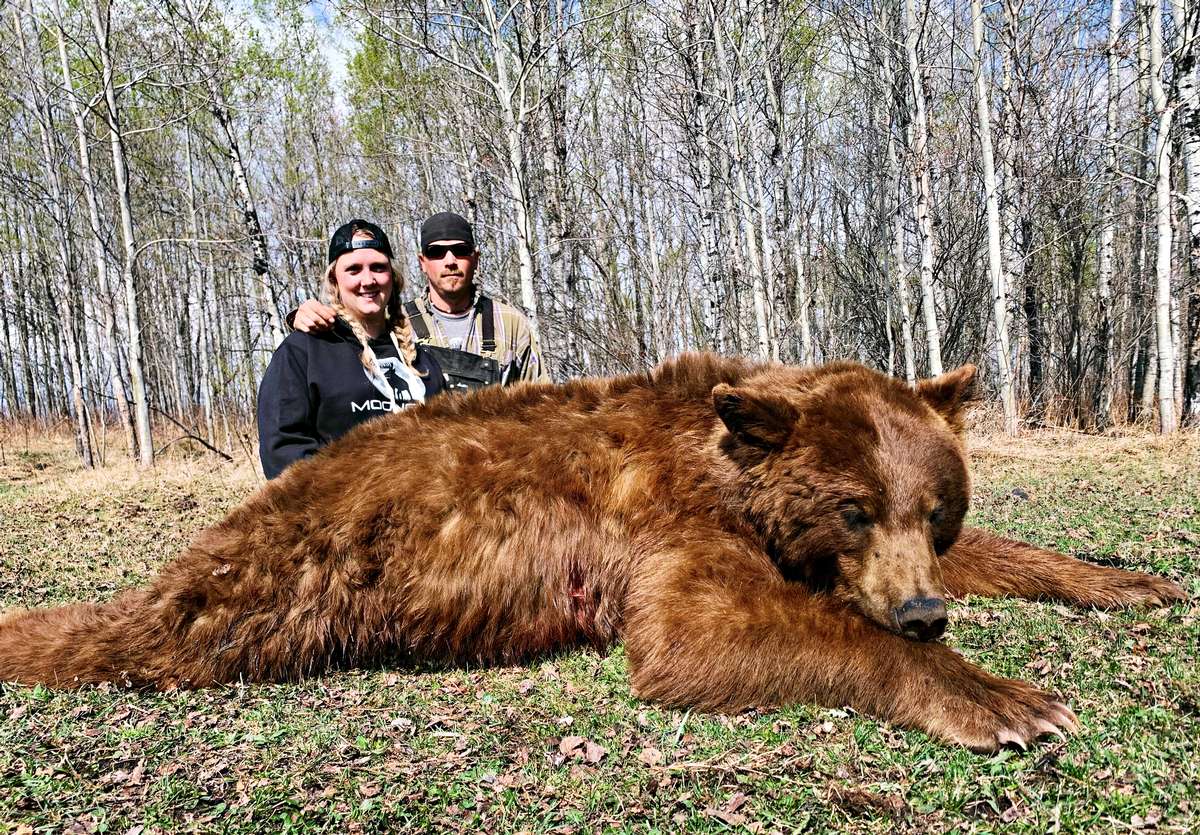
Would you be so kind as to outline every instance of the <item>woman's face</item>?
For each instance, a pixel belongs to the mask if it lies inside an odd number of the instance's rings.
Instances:
[[[394,289],[388,256],[378,250],[365,248],[342,254],[335,263],[334,275],[340,300],[346,311],[360,321],[366,323],[381,322],[386,319],[385,309],[389,298]]]

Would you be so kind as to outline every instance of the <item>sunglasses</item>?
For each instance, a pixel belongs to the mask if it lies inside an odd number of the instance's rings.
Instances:
[[[448,245],[435,244],[427,245],[423,250],[424,256],[432,260],[440,260],[449,252],[453,253],[457,258],[465,258],[473,254],[474,248],[471,244],[463,243],[456,243]]]

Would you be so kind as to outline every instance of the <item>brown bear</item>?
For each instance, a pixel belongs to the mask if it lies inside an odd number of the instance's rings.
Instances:
[[[1053,696],[1023,682],[994,677],[936,640],[946,627],[945,595],[979,594],[1052,598],[1093,606],[1163,603],[1182,598],[1181,588],[1164,579],[1083,562],[962,526],[970,492],[960,419],[976,373],[969,365],[914,387],[848,362],[805,369],[691,354],[642,375],[482,390],[367,423],[268,484],[208,530],[149,585],[108,602],[10,614],[0,622],[0,680],[67,686],[104,680],[157,688],[292,679],[384,656],[457,661],[513,661],[579,644],[625,643],[635,693],[663,703],[725,712],[801,701],[853,708],[982,751],[1075,727],[1075,716]]]

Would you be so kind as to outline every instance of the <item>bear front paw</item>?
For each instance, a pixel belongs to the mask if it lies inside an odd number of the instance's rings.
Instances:
[[[1187,596],[1182,587],[1166,578],[1145,573],[1115,570],[1090,594],[1081,595],[1081,603],[1103,608],[1112,608],[1130,606],[1162,606],[1185,600]]]
[[[1021,681],[992,678],[983,693],[977,689],[971,697],[946,699],[940,706],[940,715],[935,717],[931,729],[935,735],[978,752],[993,752],[1006,745],[1014,745],[1024,749],[1041,737],[1048,735],[1062,737],[1079,729],[1078,720],[1072,710],[1053,695]]]

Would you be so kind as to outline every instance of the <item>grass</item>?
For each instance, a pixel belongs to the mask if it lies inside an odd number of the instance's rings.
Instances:
[[[624,652],[573,652],[530,666],[493,669],[384,669],[338,673],[300,684],[228,687],[197,692],[132,693],[105,686],[70,692],[0,685],[0,833],[202,831],[751,832],[992,832],[1195,831],[1200,828],[1200,606],[1200,436],[1194,433],[1166,442],[1144,436],[1098,438],[1046,433],[1010,440],[975,438],[975,522],[1009,535],[1122,566],[1160,571],[1184,583],[1192,599],[1168,610],[1097,612],[1022,601],[973,600],[953,607],[950,643],[993,672],[1025,678],[1062,693],[1084,726],[1075,737],[984,758],[846,711],[804,706],[732,717],[663,710],[630,696]],[[178,457],[145,474],[119,462],[92,474],[76,469],[69,445],[44,441],[6,455],[0,466],[0,609],[103,598],[150,575],[204,525],[218,519],[257,483],[249,467]]]

